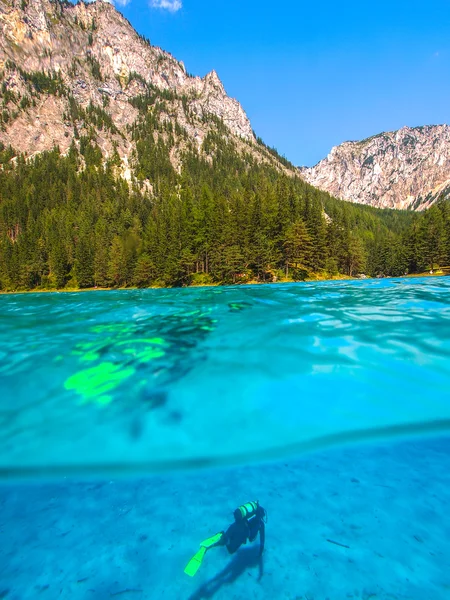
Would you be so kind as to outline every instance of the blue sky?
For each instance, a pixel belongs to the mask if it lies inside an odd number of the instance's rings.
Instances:
[[[347,140],[364,138],[383,131],[418,125],[448,123],[450,106],[450,0],[397,1],[393,0],[321,2],[289,0],[129,0],[116,0],[116,5],[138,31],[185,63],[188,72],[202,76],[215,68],[228,93],[241,102],[257,134],[296,165],[312,165],[327,155],[332,146]]]

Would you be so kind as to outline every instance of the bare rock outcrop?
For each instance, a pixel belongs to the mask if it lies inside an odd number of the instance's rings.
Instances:
[[[215,70],[202,78],[189,76],[183,64],[166,51],[152,45],[135,31],[131,25],[110,3],[101,1],[74,4],[58,0],[0,0],[0,101],[4,105],[0,115],[0,142],[28,155],[51,149],[56,143],[64,153],[78,133],[83,134],[89,126],[81,116],[73,117],[73,101],[82,108],[99,107],[111,117],[113,125],[99,133],[99,144],[108,154],[115,146],[126,165],[134,147],[129,132],[139,113],[132,100],[141,97],[153,89],[168,94],[159,115],[160,120],[170,120],[174,115],[198,148],[211,127],[210,115],[221,120],[232,137],[245,142],[255,143],[253,131],[244,110],[236,100],[229,98]]]
[[[404,127],[398,131],[383,133],[361,141],[349,141],[333,148],[328,156],[312,168],[301,168],[301,176],[311,184],[339,198],[355,202],[382,208],[413,209],[420,210],[429,206],[438,198],[447,194],[450,187],[450,127],[446,125],[412,127]]]

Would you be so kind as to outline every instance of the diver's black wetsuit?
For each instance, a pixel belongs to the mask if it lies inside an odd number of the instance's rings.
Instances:
[[[248,519],[242,518],[241,513],[237,509],[234,514],[235,518],[235,522],[223,533],[222,537],[216,545],[221,546],[225,545],[230,554],[234,553],[242,544],[246,544],[247,539],[252,543],[255,539],[259,531],[260,536],[260,557],[264,551],[265,537],[265,524],[264,519],[266,515],[264,507],[258,506],[255,514]]]

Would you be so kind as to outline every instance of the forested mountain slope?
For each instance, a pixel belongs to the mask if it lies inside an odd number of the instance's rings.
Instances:
[[[400,211],[383,211],[339,201],[304,182],[290,163],[256,138],[240,104],[227,96],[215,72],[202,79],[187,75],[182,63],[140,37],[114,7],[102,2],[75,5],[47,0],[0,0],[0,290],[69,288],[99,286],[187,285],[194,283],[265,281],[287,277],[295,279],[319,276],[414,272],[449,260],[448,209],[443,203],[420,216]]]

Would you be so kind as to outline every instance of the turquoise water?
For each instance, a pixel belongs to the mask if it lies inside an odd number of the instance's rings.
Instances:
[[[0,297],[0,473],[4,476],[53,473],[109,473],[147,471],[272,458],[350,441],[390,436],[422,434],[448,430],[450,423],[450,326],[449,279],[443,278],[275,285],[217,288],[16,295]]]
[[[447,600],[450,596],[450,521],[448,514],[450,483],[450,279],[431,278],[192,289],[12,295],[0,296],[0,597],[8,600],[49,599],[174,599],[393,600]],[[265,554],[260,559],[258,540],[229,555],[223,547],[210,550],[195,578],[182,572],[202,540],[229,526],[235,507],[257,497],[268,513]]]

